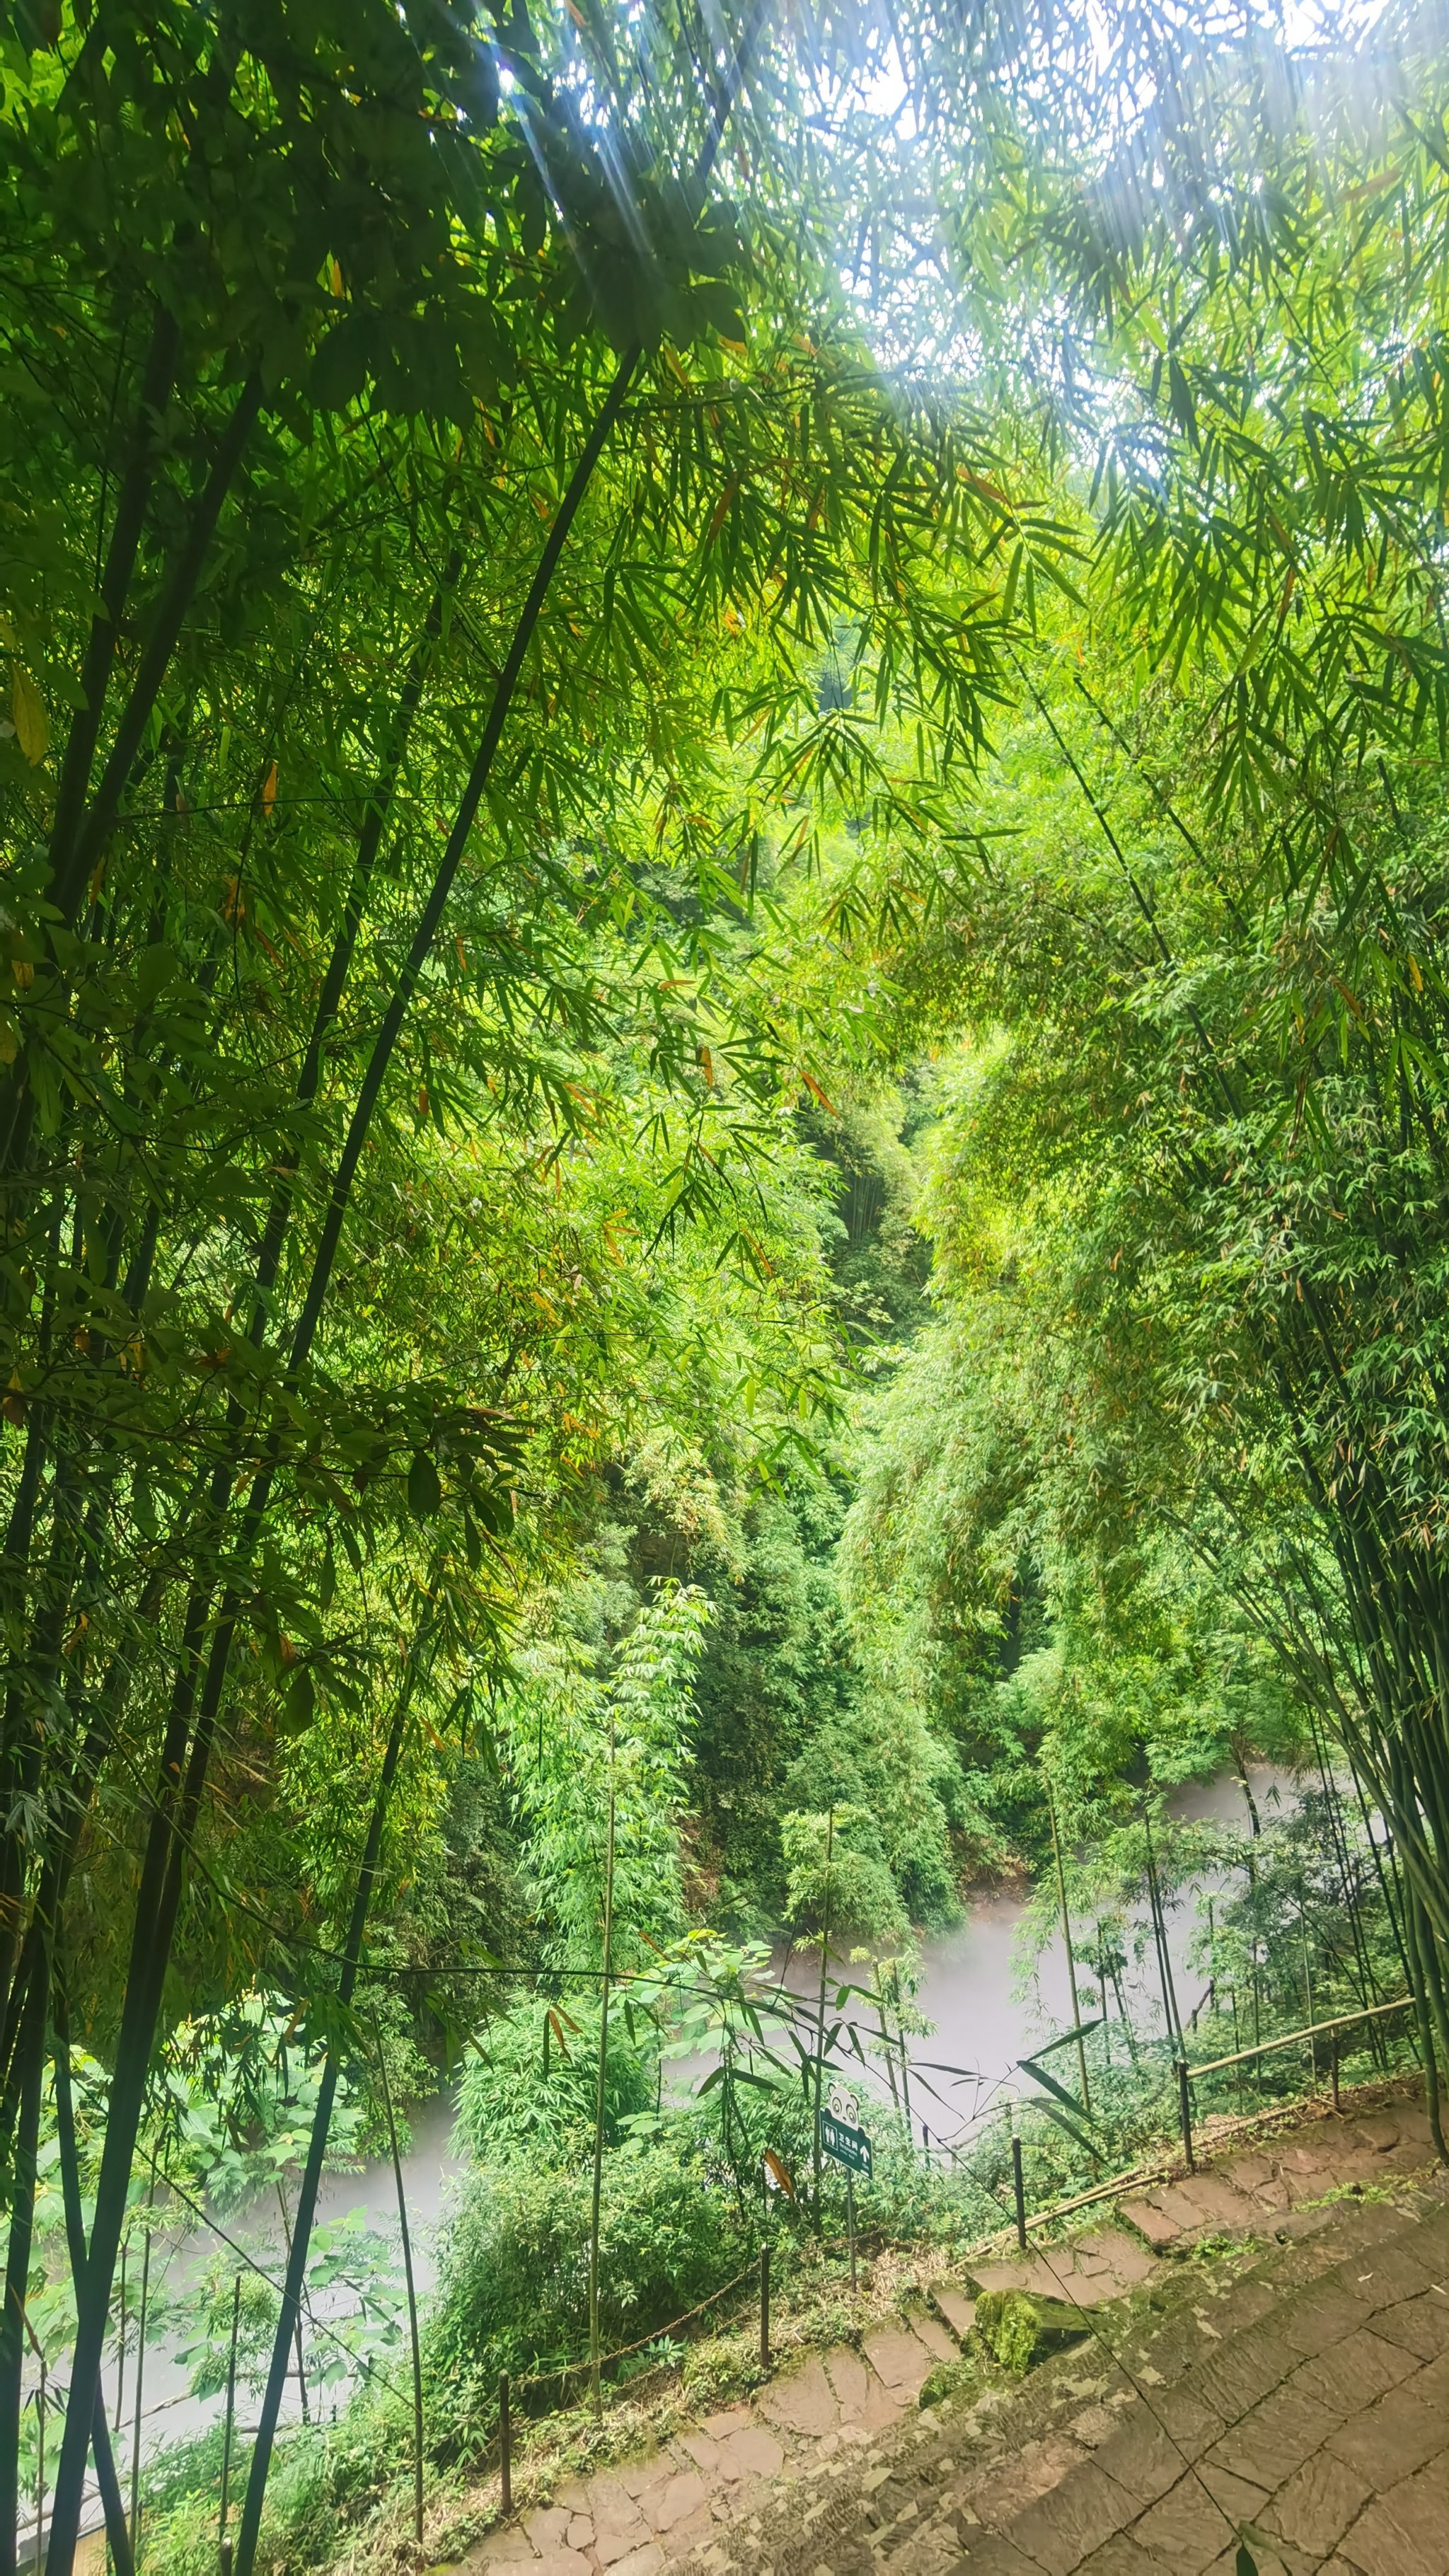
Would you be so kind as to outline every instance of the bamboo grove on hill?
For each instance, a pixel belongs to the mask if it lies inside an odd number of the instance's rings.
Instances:
[[[981,1044],[954,1118],[953,1184],[932,1228],[960,1386],[973,1368],[1010,1425],[997,1490],[959,1495],[957,1528],[1008,1526],[1030,1496],[1044,1545],[1073,1543],[1120,1573],[1158,1540],[1185,1547],[1224,1584],[1346,1750],[1391,1825],[1405,1874],[1404,1937],[1427,2049],[1446,2064],[1445,1939],[1449,1931],[1442,1511],[1446,1398],[1439,1284],[1446,1211],[1442,783],[1449,714],[1443,600],[1445,181],[1438,17],[1410,12],[1290,69],[1261,28],[1227,50],[1181,23],[1146,112],[1101,154],[1072,148],[1070,105],[1039,155],[1005,145],[983,295],[960,243],[961,312],[999,349],[1003,305],[1018,325],[1021,371],[1090,488],[1097,563],[1114,581],[1111,612],[1044,619],[993,767],[959,800],[958,821],[983,837],[919,871],[866,854],[835,890],[835,921],[875,937],[926,1027],[965,1021]],[[909,1481],[947,1431],[940,1411],[904,1435],[879,1564],[905,1580],[927,1516]],[[940,73],[935,20],[919,57],[943,127],[960,114]],[[948,170],[939,187],[948,252],[967,203]],[[1144,24],[1123,16],[1124,61]],[[1222,183],[1254,165],[1257,191]]]
[[[1446,59],[1438,13],[1409,11],[1300,61],[1250,15],[1236,28],[1134,4],[1099,26],[1054,9],[528,11],[449,0],[221,0],[21,2],[4,13],[5,729],[0,1089],[4,1707],[0,1730],[0,2074],[9,2230],[0,2347],[0,2571],[15,2564],[17,2443],[39,2133],[48,2094],[62,2113],[78,2011],[113,2070],[90,2224],[66,2173],[78,2318],[46,2565],[68,2576],[93,2458],[118,2568],[130,2564],[99,2366],[158,2047],[200,1949],[223,1984],[280,1955],[337,2057],[350,2038],[370,1905],[414,1745],[461,1728],[506,1652],[511,1599],[600,1455],[583,1394],[628,1338],[606,1226],[595,1259],[558,1216],[560,1158],[614,1131],[652,1140],[660,1235],[708,1220],[771,1293],[749,1208],[782,1116],[819,1078],[842,989],[880,1053],[950,1025],[1002,1043],[961,1122],[972,1210],[941,1233],[946,1284],[979,1281],[986,1214],[1014,1202],[1025,1233],[1000,1273],[1035,1364],[1038,1490],[1108,1554],[1153,1517],[1222,1571],[1392,1821],[1425,2055],[1449,2067],[1449,1682],[1441,1524],[1446,1420],[1443,903]],[[347,1787],[334,1941],[284,1926],[228,1873],[228,1834],[314,1732],[334,1729]],[[320,2092],[236,2562],[250,2576],[336,2076]],[[810,1408],[802,1328],[781,1410]],[[760,885],[783,848],[808,859],[788,890]],[[125,1934],[97,1941],[95,1888]]]
[[[338,1554],[357,1585],[389,1525],[441,1520],[425,1617],[475,1644],[491,1628],[527,1434],[493,1399],[485,1339],[467,1391],[394,1362],[389,1331],[350,1312],[423,1123],[444,1136],[482,1100],[504,1135],[540,1111],[566,1134],[582,1112],[569,1054],[628,1037],[696,1134],[714,1118],[693,1011],[711,982],[707,949],[673,976],[632,827],[638,802],[702,776],[701,702],[794,689],[791,663],[843,601],[879,599],[907,691],[923,679],[970,723],[997,616],[934,597],[936,496],[957,488],[954,430],[891,402],[810,267],[810,239],[759,209],[790,63],[758,12],[724,31],[663,13],[620,45],[612,32],[381,7],[15,13],[7,58],[6,182],[22,256],[6,321],[23,391],[7,462],[29,499],[14,587],[3,1140],[9,1430],[17,1452],[5,1549],[4,2085],[12,2212],[0,2354],[0,2406],[17,2416],[35,2148],[75,1861],[100,1822],[122,1852],[134,1927],[115,2023],[107,2137],[84,2263],[47,2563],[70,2566],[89,2448],[104,2471],[99,2358],[148,2073],[218,1757],[262,1692],[286,1728],[305,1728],[322,1694],[371,1695],[367,1651],[325,1635]],[[394,1699],[347,1957],[354,1960],[410,1683]],[[1004,501],[956,512],[961,560],[993,548]],[[718,1173],[728,1134],[682,1163],[675,1220]],[[267,2465],[262,2444],[240,2531],[249,2566]],[[742,1101],[771,1040],[741,1021]],[[14,2563],[13,2444],[0,2547]],[[721,493],[749,494],[722,544]],[[740,304],[761,308],[749,359]]]

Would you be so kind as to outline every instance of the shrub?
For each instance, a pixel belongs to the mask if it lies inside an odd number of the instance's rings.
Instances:
[[[495,2164],[523,2157],[552,2166],[582,2161],[591,2150],[596,2101],[599,2010],[597,2004],[546,2005],[534,2000],[514,2007],[488,2026],[467,2061],[459,2089],[457,2128],[461,2139],[480,2163]],[[631,2026],[626,2008],[617,2001],[611,2009],[605,2096],[606,2142],[617,2145],[626,2121],[654,2105],[659,2051],[652,2027]],[[545,2011],[550,2011],[547,2075],[544,2071]]]
[[[588,2169],[511,2163],[484,2169],[472,2182],[452,2224],[429,2331],[430,2359],[438,2373],[509,2370],[521,2378],[586,2353],[592,2180]],[[605,2352],[650,2335],[717,2289],[751,2260],[754,2231],[742,2223],[733,2192],[689,2138],[667,2133],[646,2145],[612,2150],[604,2158],[600,2240],[600,2320]]]
[[[1081,2309],[1071,2302],[1012,2291],[985,2294],[977,2300],[974,2324],[978,2341],[999,2367],[1020,2376],[1040,2356],[1079,2341],[1091,2330]]]

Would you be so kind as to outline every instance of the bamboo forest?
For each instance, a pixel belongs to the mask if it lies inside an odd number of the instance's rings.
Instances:
[[[1449,1297],[1449,16],[1436,0],[3,0],[0,50],[0,2575],[335,2576],[495,2566],[553,2576],[1445,2572],[1449,2560]]]

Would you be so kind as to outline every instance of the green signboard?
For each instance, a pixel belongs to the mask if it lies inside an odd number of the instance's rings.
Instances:
[[[863,2129],[838,2119],[826,2111],[821,2117],[821,2143],[825,2154],[854,2173],[870,2178],[872,2171],[871,2144],[868,2135]]]

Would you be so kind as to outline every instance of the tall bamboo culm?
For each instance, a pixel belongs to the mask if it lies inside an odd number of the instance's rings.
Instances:
[[[596,2417],[601,2415],[599,2257],[612,1953],[616,1810],[615,1797],[615,1719],[611,1708],[608,1753],[608,1793],[603,1907],[603,1929],[600,2022],[597,2058],[589,2267],[589,2328],[591,2400]]]

